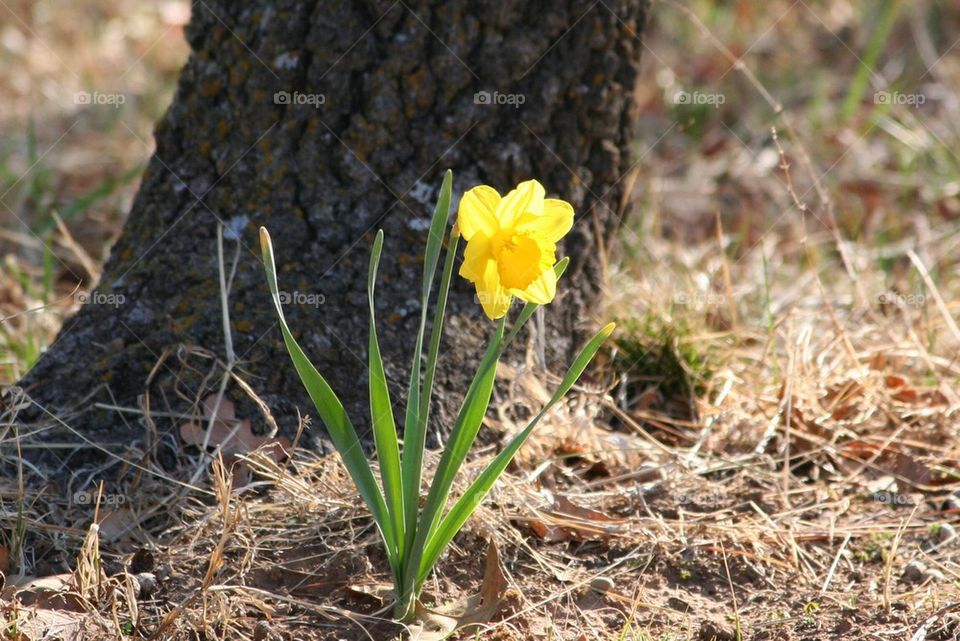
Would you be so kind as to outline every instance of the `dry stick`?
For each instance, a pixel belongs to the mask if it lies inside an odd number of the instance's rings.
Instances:
[[[200,450],[197,467],[190,479],[191,484],[198,481],[205,467],[206,453],[214,426],[219,417],[219,411],[226,392],[236,360],[232,337],[228,302],[229,292],[236,270],[239,258],[240,244],[238,240],[229,279],[226,278],[223,250],[223,224],[217,224],[217,243],[218,265],[222,318],[227,365],[218,389]],[[228,442],[233,438],[243,425],[242,421],[238,421],[230,433],[216,445],[218,453],[222,445]]]
[[[927,269],[915,252],[912,249],[907,251],[907,256],[916,267],[935,302],[938,309],[955,338],[960,342],[960,330],[949,311],[934,282],[931,278]]]
[[[820,592],[821,596],[825,595],[833,578],[833,577],[838,566],[843,553],[851,539],[852,535],[848,532],[836,555],[824,582]]]
[[[81,264],[90,277],[92,282],[97,282],[100,278],[100,271],[95,262],[83,248],[74,238],[56,211],[51,214],[63,238],[57,239],[61,245],[70,250]]]
[[[895,557],[904,531],[920,507],[921,503],[917,503],[906,520],[902,520],[899,525],[895,536],[892,543],[890,552],[885,562],[883,574],[883,588],[882,599],[884,610],[889,612],[890,608],[890,575],[893,562]]]
[[[719,210],[715,210],[716,227],[716,238],[721,258],[722,274],[725,292],[727,300],[730,317],[731,328],[734,329],[737,324],[737,310],[733,294],[732,282],[729,265],[724,245],[723,228]]]
[[[739,607],[729,568],[726,552],[722,540],[720,544],[724,566],[734,608],[734,615],[736,626],[736,639],[738,641],[742,638],[741,623],[739,612]]]

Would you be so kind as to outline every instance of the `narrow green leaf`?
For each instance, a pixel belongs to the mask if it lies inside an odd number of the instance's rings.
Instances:
[[[269,234],[265,228],[260,227],[261,249],[268,283],[287,350],[304,386],[314,403],[332,441],[376,523],[384,540],[391,566],[398,577],[402,567],[399,562],[396,536],[384,501],[354,428],[341,402],[325,380],[314,367],[296,341],[286,323],[280,299],[272,245]]]
[[[581,351],[569,369],[555,392],[547,404],[489,465],[468,488],[443,519],[425,546],[422,557],[418,563],[416,589],[420,586],[446,547],[490,490],[520,448],[529,437],[533,430],[542,418],[570,389],[574,385],[606,339],[611,335],[615,327],[612,322],[598,332]]]
[[[496,377],[497,363],[502,352],[501,345],[504,333],[505,317],[500,320],[494,336],[487,348],[462,404],[449,439],[444,449],[417,525],[417,530],[411,554],[406,559],[404,576],[408,584],[405,590],[412,589],[424,549],[425,543],[429,540],[443,513],[453,481],[475,439],[487,409]]]
[[[405,415],[402,460],[402,472],[404,503],[406,511],[406,533],[409,541],[416,527],[421,483],[423,453],[425,445],[426,431],[421,415],[422,398],[421,389],[421,370],[422,350],[431,290],[436,270],[445,227],[449,218],[452,184],[452,172],[448,170],[445,174],[430,225],[426,247],[421,294],[421,317],[418,333],[416,338],[408,388],[408,397]]]
[[[444,175],[437,203],[431,220],[425,252],[424,267],[422,286],[422,300],[429,301],[431,289],[447,224],[449,220],[449,212],[452,195],[452,171],[447,170]]]
[[[370,258],[368,274],[368,297],[370,321],[368,346],[370,413],[376,449],[380,466],[384,495],[397,541],[399,561],[401,568],[406,545],[404,539],[405,528],[403,487],[402,482],[398,441],[395,420],[377,335],[374,300],[376,275],[383,243],[383,233],[381,229],[376,235]]]
[[[433,384],[441,339],[446,306],[454,264],[460,237],[458,233],[451,233],[445,260],[431,333],[420,410],[420,420],[425,430],[429,419],[430,402],[432,397]]]

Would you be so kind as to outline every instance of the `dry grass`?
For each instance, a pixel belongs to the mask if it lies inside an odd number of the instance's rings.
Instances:
[[[0,96],[0,255],[3,259],[0,289],[0,386],[15,383],[52,341],[63,320],[76,309],[99,278],[99,270],[129,208],[142,171],[153,149],[152,128],[171,99],[177,73],[187,54],[182,28],[190,10],[186,2],[123,3],[86,0],[71,2],[9,0],[0,5]]]
[[[886,31],[872,3],[766,2],[656,4],[640,94],[642,132],[632,173],[636,216],[624,233],[621,255],[611,256],[605,305],[596,318],[625,320],[616,346],[566,405],[554,412],[448,553],[427,592],[432,604],[446,602],[479,589],[486,540],[496,540],[511,588],[499,615],[479,637],[495,639],[956,639],[960,634],[960,542],[953,527],[960,521],[960,332],[957,321],[960,200],[957,115],[960,68],[953,40],[960,13],[943,3],[903,4]],[[172,485],[148,460],[133,518],[140,528],[98,547],[66,496],[11,484],[3,492],[4,545],[19,554],[16,564],[43,575],[64,570],[39,567],[32,555],[56,549],[81,558],[77,591],[94,625],[157,634],[159,638],[387,638],[398,630],[384,619],[378,585],[388,579],[373,530],[336,459],[297,451],[287,466],[254,455],[255,481],[240,493],[217,464],[201,489]],[[531,366],[503,373],[508,385],[488,418],[489,436],[467,471],[475,474],[550,388],[551,376]],[[8,315],[45,302],[13,278],[0,282]],[[42,256],[18,240],[19,256],[31,283],[42,282]],[[29,315],[44,341],[56,330],[63,309]],[[155,590],[135,590],[129,576],[145,571],[162,577]],[[12,433],[13,410],[7,408],[3,438],[28,448],[31,433]],[[184,452],[183,470],[203,469],[202,459]],[[26,330],[5,322],[3,330],[27,345]],[[705,104],[677,101],[678,92],[704,95]],[[97,265],[103,249],[81,243]],[[21,372],[25,361],[10,350],[6,358]],[[744,56],[745,69],[734,68],[727,55]]]

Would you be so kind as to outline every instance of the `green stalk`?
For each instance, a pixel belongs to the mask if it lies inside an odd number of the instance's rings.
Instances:
[[[398,583],[403,582],[400,573],[403,567],[405,546],[404,541],[405,524],[404,517],[404,502],[398,439],[391,401],[377,336],[374,299],[376,275],[383,243],[383,231],[379,230],[376,235],[370,258],[368,273],[369,333],[368,343],[369,397],[371,424],[380,468],[385,501],[396,537],[397,548],[393,555],[397,560],[397,565],[394,569]]]

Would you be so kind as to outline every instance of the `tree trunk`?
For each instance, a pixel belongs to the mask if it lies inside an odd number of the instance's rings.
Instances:
[[[297,410],[314,413],[284,350],[264,279],[257,238],[258,226],[268,226],[275,243],[281,289],[289,293],[288,318],[302,345],[341,396],[359,430],[366,429],[366,268],[373,231],[384,228],[386,240],[377,293],[381,340],[390,379],[399,388],[406,379],[418,316],[417,295],[426,225],[444,169],[453,168],[455,196],[477,183],[491,184],[503,192],[531,176],[574,205],[578,220],[562,251],[573,258],[555,304],[545,309],[547,358],[565,362],[581,338],[575,331],[599,289],[599,250],[621,223],[622,178],[630,165],[634,101],[646,0],[454,1],[259,1],[207,0],[195,3],[187,35],[192,49],[172,105],[156,131],[157,146],[122,234],[113,249],[98,288],[22,383],[36,406],[63,417],[77,433],[56,426],[44,438],[78,441],[77,432],[120,453],[130,448],[170,461],[177,439],[163,436],[177,424],[168,414],[188,412],[217,390],[226,356],[218,271],[217,226],[225,225],[224,259],[228,272],[235,254],[239,255],[228,303],[237,373],[270,408],[282,433],[295,430]],[[451,296],[432,429],[448,429],[492,324],[483,316],[467,283],[458,278]],[[261,411],[234,382],[226,388],[240,416],[264,427]],[[103,406],[133,408],[149,386],[153,421]],[[315,425],[307,442],[321,443],[323,430]]]

